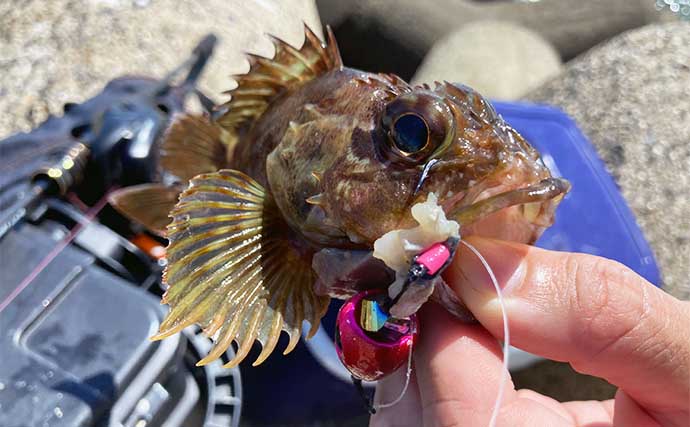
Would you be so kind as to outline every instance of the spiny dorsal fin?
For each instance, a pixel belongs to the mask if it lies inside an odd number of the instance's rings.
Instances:
[[[275,48],[275,53],[272,59],[249,54],[250,69],[247,74],[235,77],[238,84],[237,88],[227,92],[232,96],[231,100],[220,108],[226,112],[217,119],[219,124],[228,129],[234,129],[241,125],[250,123],[262,114],[274,99],[284,93],[292,91],[313,79],[332,70],[342,68],[342,62],[333,33],[327,26],[327,41],[325,45],[305,24],[305,40],[303,46],[298,50],[287,43],[275,37],[271,37]]]
[[[305,261],[291,246],[286,232],[287,227],[271,196],[255,180],[240,172],[229,169],[194,177],[171,213],[173,221],[168,227],[167,265],[163,279],[169,286],[162,301],[170,305],[170,311],[160,327],[160,332],[152,339],[161,339],[171,335],[194,323],[200,324],[206,334],[214,337],[215,345],[199,365],[206,364],[220,357],[235,340],[239,346],[234,359],[227,363],[226,367],[235,366],[245,358],[255,340],[260,342],[263,348],[254,365],[258,365],[266,359],[276,346],[282,329],[291,336],[284,355],[295,347],[299,339],[303,320],[307,320],[311,323],[310,337],[315,333],[327,308],[329,298],[315,295],[313,288],[315,278],[310,263]]]
[[[178,199],[178,195],[183,190],[177,186],[167,186],[162,184],[152,183],[148,183],[119,189],[109,195],[109,203],[118,211],[128,218],[143,225],[150,231],[165,238],[165,232],[166,226],[170,223],[169,212],[175,205]]]
[[[204,173],[214,172],[227,166],[229,160],[228,156],[237,141],[236,135],[225,130],[205,116],[184,114],[175,117],[163,136],[163,141],[160,148],[160,164],[162,168],[185,183],[197,175]]]

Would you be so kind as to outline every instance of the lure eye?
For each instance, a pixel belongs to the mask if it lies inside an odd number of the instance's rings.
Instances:
[[[402,153],[409,154],[413,154],[423,150],[429,142],[429,129],[425,119],[414,113],[408,113],[399,116],[395,122],[391,131],[391,136],[395,145]]]
[[[439,154],[450,142],[454,133],[454,119],[450,110],[443,100],[432,94],[415,92],[402,95],[390,102],[385,108],[381,117],[381,126],[387,143],[379,145],[381,154],[396,162],[418,165]]]

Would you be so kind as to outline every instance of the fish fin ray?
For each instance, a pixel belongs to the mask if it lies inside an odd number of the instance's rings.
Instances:
[[[169,244],[167,249],[168,261],[163,281],[169,286],[163,300],[171,306],[156,338],[170,335],[171,331],[196,323],[215,336],[215,346],[199,363],[207,364],[221,356],[234,341],[238,346],[237,355],[224,366],[234,367],[245,358],[255,341],[259,341],[264,348],[254,364],[260,364],[273,352],[282,330],[291,336],[289,348],[294,348],[298,340],[303,321],[307,320],[313,325],[319,322],[327,307],[329,299],[314,294],[313,286],[315,277],[310,264],[290,245],[287,226],[270,194],[251,178],[239,171],[223,169],[217,172],[200,175],[192,179],[171,214],[173,220],[168,229]],[[246,215],[253,210],[257,214],[248,219]]]
[[[226,166],[229,160],[227,153],[231,152],[238,139],[235,134],[222,128],[205,116],[184,114],[173,118],[172,124],[168,127],[164,135],[160,150],[160,164],[163,169],[185,182],[202,173],[214,172]]]
[[[109,203],[119,212],[129,219],[142,225],[152,232],[163,237],[166,235],[166,227],[170,222],[168,214],[175,205],[182,188],[175,186],[166,186],[162,184],[148,183],[122,188],[117,190],[109,195]]]
[[[245,74],[236,76],[238,87],[227,92],[231,97],[230,101],[220,107],[225,111],[217,120],[220,125],[229,130],[249,124],[259,117],[278,96],[295,90],[307,82],[332,70],[342,68],[342,60],[332,31],[328,27],[326,42],[322,42],[305,24],[305,37],[302,47],[298,49],[278,38],[269,35],[276,51],[271,59],[247,53],[251,69]]]

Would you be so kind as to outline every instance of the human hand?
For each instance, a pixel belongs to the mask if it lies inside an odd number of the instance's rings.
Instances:
[[[589,427],[620,426],[690,426],[690,303],[678,300],[658,289],[626,267],[613,261],[589,255],[555,252],[520,244],[471,237],[467,240],[484,256],[492,268],[503,291],[512,345],[550,359],[568,362],[579,372],[601,377],[620,388],[614,399],[602,402],[560,402],[530,390],[516,390],[510,380],[502,384],[502,354],[497,339],[503,336],[502,314],[495,290],[486,271],[475,255],[461,245],[454,261],[444,275],[448,283],[474,313],[482,326],[462,324],[438,306],[428,303],[420,311],[420,338],[414,352],[414,369],[410,387],[400,403],[390,408],[384,408],[371,418],[370,426],[488,426],[499,387],[504,387],[504,397],[497,421],[497,426],[585,426]],[[378,384],[376,402],[387,402],[395,399],[403,387],[406,372],[402,369]]]

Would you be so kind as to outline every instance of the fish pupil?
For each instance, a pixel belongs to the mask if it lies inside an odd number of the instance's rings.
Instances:
[[[421,150],[426,146],[429,134],[428,128],[426,122],[419,116],[415,114],[409,113],[399,117],[394,124],[394,135],[395,144],[398,149],[406,153],[415,153]]]

